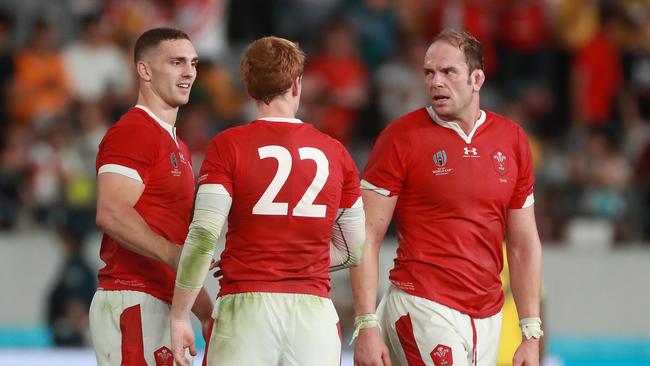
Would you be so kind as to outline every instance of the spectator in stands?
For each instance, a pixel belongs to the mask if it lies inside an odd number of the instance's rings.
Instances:
[[[308,61],[303,82],[303,97],[312,122],[323,131],[341,142],[345,145],[350,143],[351,136],[356,126],[358,114],[366,104],[368,95],[366,67],[357,53],[358,47],[354,30],[349,23],[342,21],[334,21],[324,29],[321,52],[317,53]]]
[[[573,179],[582,189],[579,202],[582,214],[591,217],[603,218],[612,221],[619,236],[626,230],[625,222],[630,212],[630,203],[627,196],[632,180],[632,167],[622,152],[620,142],[615,135],[604,127],[593,128],[587,132],[584,148],[578,149],[572,157]]]
[[[70,89],[63,62],[62,54],[59,48],[55,29],[46,20],[38,20],[34,26],[29,45],[17,53],[15,57],[16,73],[11,91],[12,107],[14,118],[30,124],[37,123],[36,127],[48,126],[52,121],[66,113],[70,102]]]
[[[374,74],[374,84],[377,88],[378,98],[378,105],[382,120],[381,125],[382,129],[391,121],[419,107],[428,103],[428,96],[422,82],[422,57],[428,46],[428,42],[416,34],[403,35],[400,44],[400,50],[397,56],[382,65]]]
[[[126,54],[112,43],[107,43],[99,16],[87,16],[81,20],[81,27],[80,38],[67,47],[64,51],[65,70],[71,82],[72,95],[81,101],[92,102],[101,101],[109,97],[125,98],[131,95],[133,84],[133,74],[124,70],[129,70],[129,65]]]
[[[76,347],[89,346],[88,317],[88,311],[96,286],[94,271],[82,256],[82,249],[83,245],[82,238],[79,234],[67,227],[58,228],[59,237],[62,245],[65,258],[59,274],[48,298],[47,320],[55,346]]]
[[[578,47],[573,56],[571,75],[571,93],[573,101],[574,121],[580,125],[593,126],[608,124],[613,124],[615,102],[622,87],[623,77],[619,50],[614,42],[612,33],[614,25],[613,18],[608,9],[600,9],[600,28],[582,47]]]

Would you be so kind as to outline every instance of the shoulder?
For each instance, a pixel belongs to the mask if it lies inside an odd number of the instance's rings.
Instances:
[[[108,130],[102,141],[102,145],[117,143],[121,144],[126,143],[134,145],[146,145],[151,146],[152,143],[160,139],[160,129],[156,124],[145,112],[136,108],[131,108],[112,126]]]
[[[153,132],[157,134],[160,130],[154,121],[148,116],[146,112],[138,108],[133,107],[126,112],[111,128],[111,130],[115,130],[135,132],[145,132],[149,134]],[[145,136],[133,136],[140,138]]]
[[[301,127],[304,129],[305,133],[308,137],[308,142],[313,144],[316,146],[322,146],[333,153],[339,155],[337,156],[345,158],[349,157],[349,152],[345,147],[340,141],[325,133],[319,130],[313,125],[310,123],[305,122]]]
[[[323,132],[318,129],[312,124],[308,122],[304,122],[300,127],[312,138],[320,140],[324,143],[339,147],[344,148],[342,143],[336,139],[329,135]]]
[[[509,133],[515,136],[526,135],[525,131],[520,124],[506,117],[494,112],[490,111],[484,110],[486,114],[486,120],[494,129],[498,129],[502,133]]]

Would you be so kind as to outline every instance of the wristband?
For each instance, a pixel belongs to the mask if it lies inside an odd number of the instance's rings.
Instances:
[[[538,317],[532,317],[530,318],[525,318],[520,320],[519,325],[520,325],[522,334],[525,339],[530,339],[532,338],[539,339],[543,337],[544,333],[541,328],[542,320]]]
[[[379,324],[378,319],[376,314],[372,314],[362,314],[355,317],[355,323],[354,321],[355,328],[350,345],[352,345],[354,341],[359,334],[360,330],[378,327],[381,331],[381,328]]]

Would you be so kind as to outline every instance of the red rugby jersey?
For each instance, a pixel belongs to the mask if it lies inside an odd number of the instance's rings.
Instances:
[[[187,147],[175,134],[175,129],[156,117],[151,111],[141,106],[132,108],[114,125],[109,129],[100,144],[96,164],[99,175],[105,172],[118,173],[143,182],[145,186],[143,193],[134,207],[153,231],[171,241],[182,245],[187,235],[193,203],[195,186],[191,165],[191,156]],[[126,249],[105,233],[101,242],[100,257],[106,264],[99,272],[99,288],[109,290],[134,290],[148,293],[167,302],[171,302],[175,281],[175,272],[165,264]]]
[[[379,192],[388,196],[399,196],[394,213],[398,231],[398,249],[394,267],[390,272],[390,282],[408,293],[432,300],[478,318],[494,315],[501,309],[504,299],[499,276],[503,265],[502,244],[508,208],[529,207],[533,202],[534,171],[527,136],[521,127],[501,116],[490,112],[483,112],[468,137],[458,126],[438,119],[431,107],[417,110],[390,124],[381,134],[376,143],[364,172],[364,181],[380,188]]]
[[[234,200],[229,214],[225,248],[221,255],[221,268],[224,274],[220,282],[220,295],[245,292],[270,292],[301,293],[329,297],[330,283],[328,272],[330,240],[335,217],[339,208],[351,208],[360,198],[359,173],[347,151],[339,142],[297,119],[265,118],[240,127],[231,128],[217,135],[210,144],[201,169],[199,184],[222,184]]]

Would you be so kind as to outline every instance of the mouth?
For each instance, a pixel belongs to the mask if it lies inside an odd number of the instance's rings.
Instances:
[[[191,86],[191,83],[180,83],[176,84],[176,86],[182,89],[184,89],[189,90]]]
[[[433,98],[434,102],[439,103],[443,103],[449,100],[451,98],[445,95],[434,95]]]

